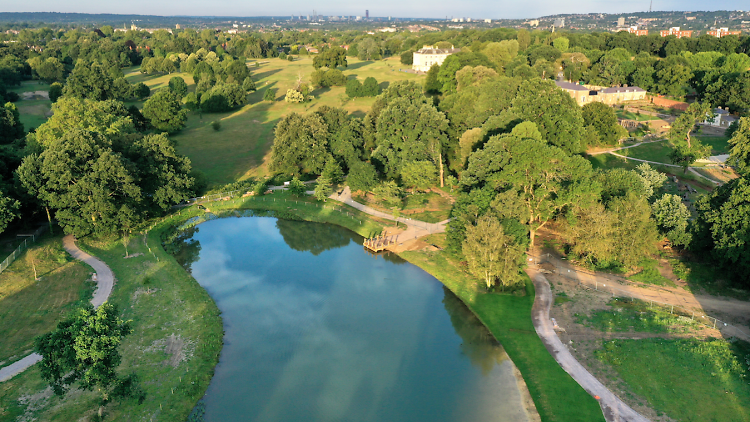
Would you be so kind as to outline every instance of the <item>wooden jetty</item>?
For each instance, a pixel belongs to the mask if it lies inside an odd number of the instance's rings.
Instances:
[[[384,250],[391,246],[396,244],[395,238],[396,237],[392,236],[382,235],[364,239],[363,246],[371,251],[375,252],[379,252]]]

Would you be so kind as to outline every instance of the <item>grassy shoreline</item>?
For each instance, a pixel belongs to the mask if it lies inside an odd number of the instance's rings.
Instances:
[[[112,404],[107,407],[108,420],[139,420],[144,417],[183,422],[208,388],[222,348],[223,328],[219,310],[211,297],[162,247],[161,240],[164,234],[191,219],[205,215],[206,211],[195,206],[179,210],[155,223],[141,236],[132,236],[128,243],[129,258],[125,258],[125,247],[122,240],[106,241],[83,240],[79,245],[104,261],[112,268],[117,280],[111,301],[116,304],[127,320],[132,318],[135,331],[122,346],[123,363],[120,369],[123,373],[137,372],[147,393],[147,400],[143,404],[127,401]],[[439,253],[407,252],[400,255],[434,276],[466,303],[502,344],[521,372],[543,421],[604,420],[598,404],[560,368],[538,338],[532,325],[530,313],[534,295],[532,286],[528,283],[526,296],[478,294],[472,281]],[[236,198],[204,204],[213,214],[221,216],[241,216],[241,210],[267,211],[278,217],[340,225],[363,236],[378,234],[389,221],[378,220],[335,201],[321,203],[310,198],[294,198],[285,191],[262,197]],[[18,402],[19,397],[37,394],[45,387],[36,367],[3,384],[0,393],[0,420],[13,420],[26,411]],[[41,421],[71,420],[87,414],[95,408],[95,393],[83,392],[60,399],[50,396],[31,414]],[[170,365],[176,358],[167,352],[170,339],[182,339],[187,358]]]

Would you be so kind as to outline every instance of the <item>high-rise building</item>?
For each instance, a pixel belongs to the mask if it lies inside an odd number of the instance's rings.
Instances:
[[[617,26],[620,27],[624,27],[625,25],[625,18],[623,17],[619,17],[617,22]]]
[[[366,14],[365,18],[368,19],[369,19],[369,10],[366,10]]]

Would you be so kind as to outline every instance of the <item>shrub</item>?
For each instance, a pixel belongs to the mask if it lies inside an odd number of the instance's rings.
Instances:
[[[275,101],[275,90],[271,88],[268,88],[264,93],[263,100],[266,101]]]
[[[219,131],[221,127],[221,122],[217,120],[218,121],[213,121],[212,120],[211,125],[214,130],[215,131]]]
[[[286,94],[285,99],[286,102],[299,103],[303,102],[304,100],[304,95],[298,91],[293,89],[289,89]]]

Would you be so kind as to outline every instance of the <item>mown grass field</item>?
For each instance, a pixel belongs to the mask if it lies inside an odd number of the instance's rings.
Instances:
[[[681,422],[729,421],[750,421],[750,372],[745,358],[750,355],[750,344],[742,342],[731,342],[724,339],[654,339],[604,341],[602,349],[596,352],[597,358],[611,366],[634,393],[645,399],[653,409]]]
[[[627,298],[613,298],[608,304],[611,309],[595,310],[589,315],[576,315],[576,322],[603,332],[642,332],[661,333],[684,332],[691,328],[700,327],[698,323],[692,320],[689,314],[685,315],[668,307],[653,306],[646,302],[640,300]]]
[[[403,258],[427,271],[439,280],[463,301],[472,310],[502,345],[508,355],[521,372],[537,409],[543,421],[603,421],[604,417],[597,401],[578,385],[557,363],[547,350],[535,332],[531,318],[531,309],[534,299],[534,289],[530,280],[526,277],[526,296],[483,293],[476,279],[470,276],[462,270],[443,252],[409,251],[400,254]],[[444,243],[444,234],[427,237],[426,242],[440,245]]]
[[[319,89],[312,92],[313,100],[300,104],[285,103],[283,99],[287,90],[295,87],[298,79],[308,83],[313,70],[311,56],[303,56],[292,62],[276,58],[247,61],[258,91],[248,95],[248,105],[227,113],[190,113],[186,127],[182,131],[172,137],[177,143],[178,152],[189,157],[195,168],[206,175],[211,185],[221,185],[254,176],[262,176],[268,174],[265,162],[269,155],[273,139],[273,128],[282,117],[291,113],[308,113],[323,105],[343,108],[353,115],[363,117],[374,102],[374,98],[347,99],[344,86]],[[399,71],[402,66],[399,57],[376,61],[360,61],[355,58],[348,58],[349,67],[342,70],[347,77],[363,80],[371,75],[385,88],[390,82],[407,79],[420,81],[425,77]],[[170,77],[183,76],[192,91],[194,87],[192,76],[185,74],[159,75],[149,76],[143,75],[135,68],[126,69],[126,76],[131,83],[144,82],[153,90],[166,86]],[[275,89],[276,100],[272,102],[261,101],[267,89]],[[221,130],[214,131],[210,122],[221,121]],[[257,61],[260,67],[254,67]]]
[[[34,338],[50,331],[74,308],[89,301],[93,292],[93,283],[89,281],[91,269],[84,264],[73,260],[62,247],[61,236],[51,236],[47,235],[33,245],[0,274],[0,343],[0,366],[4,366],[23,357],[32,351]]]
[[[670,153],[675,149],[667,140],[659,142],[654,142],[645,144],[635,147],[617,151],[617,153],[626,156],[655,162],[671,164]],[[711,146],[711,155],[729,154],[728,138],[722,136],[718,137],[710,136],[699,136],[697,137],[703,144]],[[694,166],[700,166],[700,163],[695,163]]]
[[[36,128],[46,121],[51,114],[51,102],[48,98],[44,98],[37,96],[31,99],[24,99],[24,93],[40,91],[48,92],[50,85],[40,81],[23,81],[20,86],[9,88],[9,90],[17,93],[22,97],[15,103],[18,108],[20,115],[20,120],[23,124],[26,131],[32,128]]]

